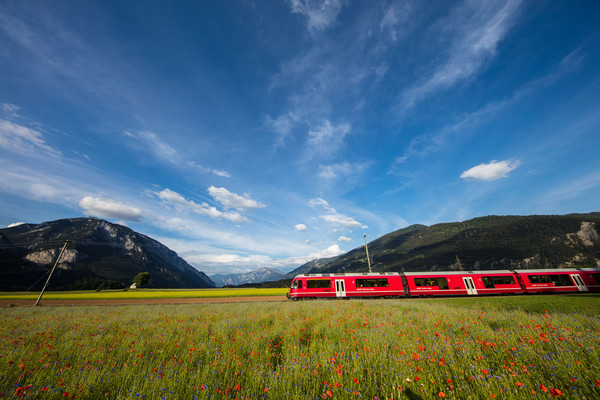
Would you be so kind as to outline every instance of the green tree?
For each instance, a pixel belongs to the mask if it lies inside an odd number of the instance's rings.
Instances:
[[[135,278],[134,277],[133,282],[136,286],[138,288],[145,286],[149,282],[150,278],[150,274],[147,272],[142,272],[138,274],[137,274]]]

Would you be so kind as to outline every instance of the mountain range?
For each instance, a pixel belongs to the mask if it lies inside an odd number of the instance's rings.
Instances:
[[[270,268],[263,268],[244,274],[206,276],[159,242],[126,227],[95,218],[74,218],[36,224],[23,224],[9,228],[0,229],[0,290],[21,290],[40,288],[65,241],[69,241],[49,288],[80,289],[129,286],[138,272],[149,272],[151,277],[148,287],[165,288],[201,288],[245,285],[286,286],[296,274],[313,273],[368,272],[368,265],[364,245],[338,257],[313,260],[286,274]],[[515,216],[487,216],[460,222],[435,224],[430,226],[414,225],[395,231],[374,240],[368,244],[373,272],[552,268],[571,267],[600,267],[600,212],[583,214]]]
[[[0,230],[0,290],[16,290],[39,289],[45,281],[47,273],[55,262],[64,243],[68,241],[66,249],[61,257],[48,288],[78,289],[91,289],[90,285],[104,288],[121,287],[128,287],[139,272],[147,272],[151,275],[147,287],[162,288],[204,288],[215,287],[214,283],[207,275],[193,267],[171,250],[154,239],[136,232],[127,227],[94,218],[73,218],[35,224],[22,224]]]
[[[219,274],[211,275],[210,277],[217,287],[230,286],[237,286],[245,284],[250,284],[281,280],[284,278],[285,274],[275,269],[263,267],[257,270],[235,274]]]
[[[462,270],[556,268],[581,266],[588,267],[600,267],[600,212],[586,214],[515,216],[488,216],[455,223],[443,223],[430,226],[414,225],[395,231],[370,242],[368,246],[373,272],[411,271]],[[309,273],[368,272],[368,265],[365,248],[361,246],[337,258],[333,261],[310,269]],[[304,266],[290,273],[297,273]]]

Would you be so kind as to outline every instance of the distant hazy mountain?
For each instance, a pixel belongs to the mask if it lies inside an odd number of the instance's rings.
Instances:
[[[489,216],[461,222],[437,224],[432,226],[414,225],[388,234],[368,244],[374,271],[415,271],[503,269],[557,268],[578,266],[589,267],[600,267],[600,212],[559,216]],[[320,268],[313,268],[311,272],[327,273],[332,272],[368,272],[368,266],[364,246],[349,252]]]
[[[150,272],[150,282],[147,287],[164,288],[206,288],[215,286],[208,276],[193,267],[171,250],[157,241],[123,226],[94,218],[74,218],[36,224],[24,224],[9,228],[0,229],[0,290],[26,289],[38,282],[34,289],[42,286],[45,281],[44,274],[52,267],[65,241],[70,241],[50,282],[50,288],[68,287],[83,282],[110,282],[128,286],[139,272]]]
[[[224,274],[217,274],[210,276],[211,280],[215,283],[217,287],[221,287],[230,285],[235,286],[246,284],[267,282],[280,280],[284,278],[284,274],[280,271],[270,268],[262,268],[257,270],[245,273],[222,275]]]
[[[317,259],[310,261],[304,264],[285,275],[285,278],[289,279],[293,279],[296,275],[310,273],[308,272],[316,273],[326,265],[332,262],[338,258],[337,256],[335,257]]]

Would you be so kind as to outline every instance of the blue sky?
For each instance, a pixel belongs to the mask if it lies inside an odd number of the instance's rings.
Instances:
[[[207,274],[241,272],[269,266],[286,271],[314,258],[337,255],[362,245],[364,233],[371,240],[408,225],[460,221],[484,215],[560,214],[599,211],[600,187],[600,2],[482,1],[431,2],[413,1],[198,1],[176,2],[142,1],[0,1],[0,227],[22,222],[36,223],[63,218],[94,216],[121,223],[162,242]]]

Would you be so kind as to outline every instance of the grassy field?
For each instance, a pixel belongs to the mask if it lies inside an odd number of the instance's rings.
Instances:
[[[52,300],[83,300],[106,299],[146,299],[169,298],[198,298],[223,297],[284,296],[289,290],[285,288],[244,288],[240,289],[149,289],[119,290],[85,291],[62,291],[62,292],[50,291],[44,292],[43,299]],[[36,300],[40,293],[29,292],[0,292],[0,299],[29,300]]]
[[[57,307],[47,308],[17,307],[0,309],[0,398],[165,399],[401,399],[458,398],[463,399],[508,399],[564,397],[586,399],[600,399],[600,338],[599,297],[595,295],[575,296],[517,296],[513,297],[416,300],[322,301],[193,305],[168,305],[101,307]]]

